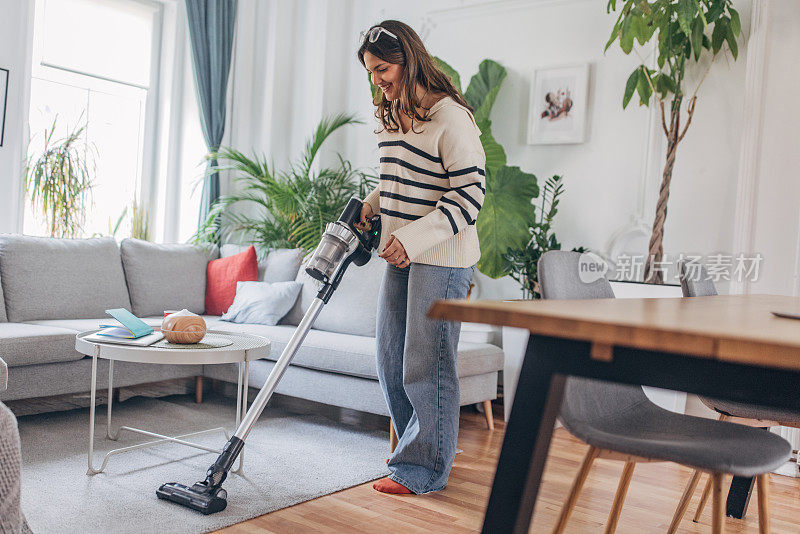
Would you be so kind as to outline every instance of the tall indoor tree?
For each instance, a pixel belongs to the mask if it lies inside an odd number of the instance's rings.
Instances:
[[[734,60],[738,57],[738,38],[741,33],[740,15],[729,0],[608,0],[607,12],[616,12],[619,4],[620,12],[605,48],[606,50],[617,40],[625,55],[635,51],[635,41],[644,46],[655,37],[657,41],[657,69],[650,68],[644,59],[628,78],[623,98],[623,108],[627,107],[634,94],[638,93],[640,105],[649,106],[652,101],[657,102],[660,112],[662,129],[667,139],[667,150],[644,274],[644,282],[663,283],[662,271],[656,267],[661,264],[663,256],[663,238],[671,180],[678,146],[683,140],[694,115],[698,92],[714,62],[724,50],[730,50]],[[702,61],[710,52],[711,58],[697,85],[687,98],[686,74],[693,65]],[[685,123],[682,123],[682,114],[685,109]]]

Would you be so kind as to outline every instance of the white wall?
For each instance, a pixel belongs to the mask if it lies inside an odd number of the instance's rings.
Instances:
[[[28,135],[26,126],[29,106],[30,68],[32,46],[33,0],[0,0],[0,67],[9,70],[9,79],[4,141],[0,151],[0,232],[16,232],[21,226],[24,161]]]
[[[509,72],[497,99],[492,116],[494,135],[506,149],[509,163],[537,175],[541,183],[554,173],[565,176],[566,190],[555,226],[564,247],[582,245],[604,252],[645,253],[663,164],[665,142],[656,112],[633,104],[623,111],[620,104],[626,78],[639,62],[637,56],[625,56],[616,44],[605,56],[602,51],[614,19],[597,0],[509,0],[489,2],[448,0],[399,2],[302,0],[290,3],[270,0],[269,24],[261,20],[262,27],[277,28],[278,37],[269,41],[278,57],[270,62],[272,81],[265,79],[264,93],[270,95],[269,144],[263,148],[279,162],[296,157],[304,140],[324,112],[355,111],[369,123],[348,130],[331,141],[329,150],[339,150],[358,167],[375,167],[377,159],[371,103],[364,70],[355,57],[359,31],[386,18],[397,18],[410,24],[420,33],[430,52],[447,60],[460,74],[464,88],[484,58],[497,59]],[[667,254],[731,251],[744,100],[748,33],[752,1],[737,0],[745,38],[741,43],[739,61],[726,57],[717,58],[699,94],[697,109],[690,131],[680,148],[674,174],[664,243]],[[530,77],[534,67],[577,62],[591,63],[588,134],[583,144],[532,147],[525,143]],[[519,297],[516,283],[509,279],[493,281],[481,276],[481,297]],[[707,63],[695,67],[687,85],[692,92]],[[232,130],[249,128],[246,106]],[[257,76],[252,72],[240,71],[240,76]]]
[[[237,58],[232,79],[234,93],[230,141],[240,149],[264,151],[280,167],[298,155],[305,139],[323,115],[343,111],[356,112],[367,124],[347,129],[330,141],[321,161],[330,162],[337,150],[359,167],[376,167],[377,161],[373,113],[365,73],[355,57],[360,31],[386,18],[398,18],[418,30],[430,51],[458,69],[465,87],[484,57],[498,60],[509,71],[492,113],[494,135],[505,147],[510,165],[518,165],[543,180],[555,173],[565,176],[566,191],[556,223],[556,230],[565,247],[582,245],[607,253],[645,253],[663,166],[665,142],[657,112],[633,104],[625,111],[620,107],[624,83],[639,59],[623,55],[616,44],[605,56],[602,49],[614,20],[600,0],[447,0],[394,2],[367,0],[241,0],[236,48]],[[702,86],[691,128],[679,150],[673,178],[664,243],[666,254],[760,252],[765,255],[763,279],[752,290],[791,293],[798,287],[800,224],[797,172],[798,104],[792,93],[799,84],[797,69],[787,68],[799,51],[795,29],[800,23],[800,2],[793,0],[758,1],[761,12],[771,7],[760,23],[767,45],[749,54],[752,0],[734,0],[743,23],[738,62],[728,55],[717,58]],[[525,143],[530,75],[535,66],[590,61],[590,116],[585,144],[531,147]],[[758,180],[752,219],[745,228],[753,234],[751,247],[741,247],[742,238],[733,215],[742,201],[740,156],[753,139],[742,132],[757,131],[762,141],[751,163]],[[512,279],[493,281],[479,274],[481,297],[519,297],[518,287]],[[747,93],[747,80],[763,62],[765,94]],[[745,112],[753,106],[751,99],[763,99],[763,117],[757,126]],[[693,67],[686,85],[691,93],[707,67],[707,61]]]
[[[755,156],[755,189],[752,193],[752,223],[749,229],[750,252],[761,254],[764,258],[759,280],[745,288],[753,292],[800,295],[800,185],[800,106],[796,95],[800,87],[800,71],[796,64],[800,48],[800,3],[795,0],[771,0],[765,14],[764,26],[768,36],[764,53],[765,57],[763,91],[755,95],[762,121],[757,127],[758,152]]]
[[[564,246],[584,245],[602,251],[644,252],[663,164],[664,139],[651,111],[634,105],[621,109],[623,85],[638,58],[624,56],[616,45],[604,56],[602,49],[613,21],[600,0],[449,0],[396,2],[364,0],[240,0],[232,83],[230,121],[225,141],[242,150],[264,152],[280,167],[298,155],[306,138],[323,115],[342,111],[355,112],[368,124],[350,128],[331,139],[322,164],[332,161],[334,151],[339,151],[357,166],[376,167],[377,157],[372,109],[364,70],[355,57],[360,31],[385,18],[398,18],[416,27],[431,51],[458,69],[465,87],[483,58],[493,58],[505,66],[509,74],[497,99],[492,117],[494,134],[507,150],[509,164],[536,174],[541,181],[553,174],[563,174],[567,186],[555,227]],[[765,22],[767,46],[751,59],[743,41],[738,62],[725,57],[714,64],[700,92],[693,125],[678,152],[664,242],[667,253],[732,251],[744,231],[735,229],[733,215],[742,198],[739,155],[744,131],[758,130],[761,142],[753,160],[757,181],[751,232],[752,249],[765,255],[763,278],[752,290],[790,293],[797,292],[800,227],[797,145],[800,108],[792,92],[799,84],[797,69],[787,68],[800,50],[796,28],[800,22],[800,4],[794,0],[773,0]],[[30,28],[33,12],[31,0],[0,0],[0,66],[11,69],[5,146],[0,147],[0,232],[18,229],[19,203],[27,110]],[[530,73],[537,66],[590,61],[590,113],[585,144],[529,147],[525,142]],[[748,61],[764,61],[763,113],[758,127],[746,122]],[[490,281],[481,275],[481,297],[520,296],[513,280]],[[751,0],[735,0],[743,21],[745,41],[750,31]],[[191,174],[198,161],[188,158],[160,172]],[[191,129],[198,126],[189,109],[172,117]],[[172,142],[180,145],[193,137],[188,130]],[[700,64],[692,80],[704,71]]]

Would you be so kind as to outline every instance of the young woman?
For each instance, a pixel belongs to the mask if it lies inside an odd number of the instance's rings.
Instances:
[[[416,32],[404,23],[388,19],[366,32],[357,56],[383,94],[374,114],[379,122],[380,184],[365,198],[361,226],[374,214],[380,213],[382,230],[379,256],[388,262],[380,291],[377,324],[377,359],[378,375],[398,439],[397,447],[388,462],[391,475],[372,485],[376,490],[388,493],[425,493],[445,488],[455,455],[459,420],[460,395],[456,359],[461,323],[429,319],[427,313],[434,300],[465,298],[480,254],[475,222],[485,196],[485,157],[470,107],[430,56]]]

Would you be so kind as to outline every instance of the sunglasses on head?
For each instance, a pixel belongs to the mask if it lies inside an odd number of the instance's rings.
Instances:
[[[375,26],[364,32],[361,32],[360,39],[363,41],[366,36],[368,38],[370,43],[375,43],[378,39],[382,32],[393,38],[399,41],[398,37],[394,34],[388,30],[380,26]]]

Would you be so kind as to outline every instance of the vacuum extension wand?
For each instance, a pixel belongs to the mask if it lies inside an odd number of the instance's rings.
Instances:
[[[372,248],[377,248],[380,237],[380,216],[373,217],[367,230],[360,232],[354,227],[360,220],[362,202],[356,198],[351,198],[338,220],[328,224],[320,242],[306,266],[306,273],[323,283],[321,288],[296,329],[258,394],[233,435],[223,448],[220,455],[207,471],[205,480],[196,483],[190,487],[177,483],[164,483],[156,492],[158,498],[186,506],[207,515],[224,510],[227,505],[227,493],[221,486],[244,445],[246,439],[270,399],[282,377],[320,312],[338,286],[345,271],[351,262],[361,267],[370,260]]]

